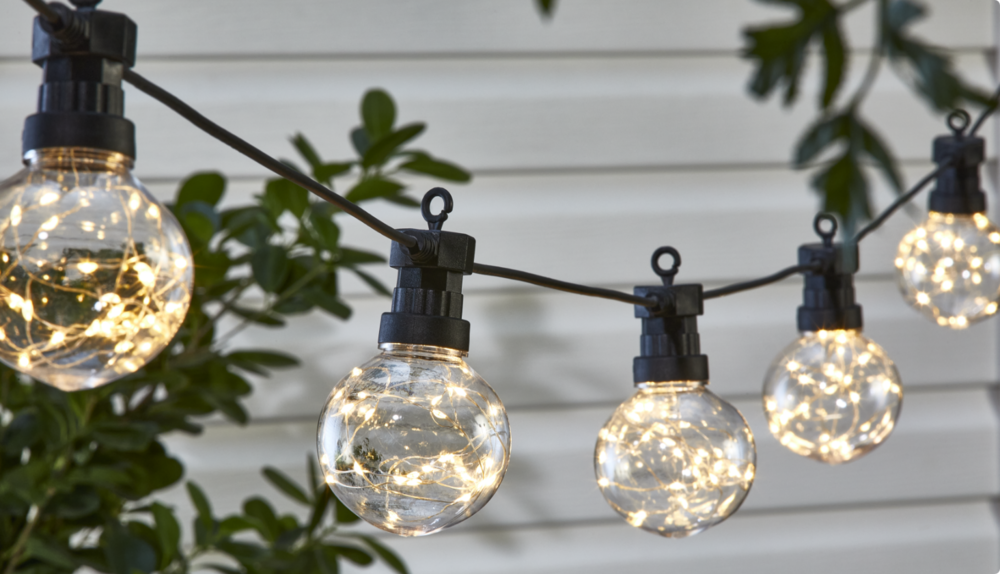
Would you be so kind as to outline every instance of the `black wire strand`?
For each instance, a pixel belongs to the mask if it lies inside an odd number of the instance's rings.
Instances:
[[[42,0],[23,0],[43,18],[52,24],[57,25],[61,23],[61,17],[57,11],[50,7],[47,3]]]
[[[495,266],[475,263],[473,269],[474,274],[498,277],[527,283],[556,290],[582,295],[607,299],[647,307],[654,307],[660,304],[658,300],[628,294],[613,290],[570,283],[522,271]]]
[[[919,181],[917,184],[904,194],[900,196],[876,218],[858,232],[854,238],[855,243],[859,242],[872,232],[879,228],[892,214],[915,197],[926,186],[937,178],[942,172],[950,167],[950,162],[939,165],[939,167]]]
[[[703,291],[703,299],[710,299],[717,298],[768,285],[779,281],[795,274],[819,270],[822,263],[812,263],[789,267],[770,275],[763,277],[743,282],[733,284],[712,290]]]
[[[304,188],[330,203],[336,206],[382,235],[407,247],[414,247],[418,244],[416,238],[395,229],[358,206],[309,177],[279,161],[205,117],[183,101],[131,70],[126,69],[123,78],[141,91],[159,101],[210,135],[280,176]]]

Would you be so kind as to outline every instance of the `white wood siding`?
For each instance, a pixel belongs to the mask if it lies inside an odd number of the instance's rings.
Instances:
[[[472,185],[451,187],[457,206],[446,228],[477,236],[477,260],[625,290],[656,280],[647,267],[650,253],[661,244],[675,245],[685,258],[679,280],[717,285],[770,272],[793,263],[797,244],[809,240],[817,199],[808,188],[808,174],[786,169],[794,141],[813,114],[816,81],[810,80],[796,109],[752,101],[744,91],[751,67],[738,57],[741,26],[785,17],[780,10],[748,0],[562,0],[554,21],[542,23],[529,2],[417,0],[212,0],[106,0],[103,8],[130,13],[140,26],[138,71],[272,154],[293,157],[287,136],[304,131],[329,160],[350,156],[346,132],[357,123],[357,102],[367,87],[384,86],[398,99],[401,121],[427,120],[430,128],[419,144],[476,171]],[[892,439],[861,461],[829,468],[781,449],[764,425],[759,396],[765,366],[795,336],[794,315],[801,291],[799,280],[707,303],[701,326],[703,350],[711,356],[712,389],[739,407],[755,431],[759,452],[759,478],[738,515],[716,528],[688,540],[669,541],[630,528],[605,505],[593,481],[592,450],[596,434],[617,403],[631,394],[630,364],[637,351],[638,323],[626,305],[566,295],[485,277],[466,278],[466,316],[473,324],[470,363],[492,383],[509,409],[514,440],[510,472],[492,503],[465,524],[427,539],[387,539],[416,572],[607,572],[612,570],[830,574],[843,572],[992,573],[1000,569],[1000,531],[994,510],[1000,491],[1000,420],[997,415],[998,324],[992,321],[956,334],[935,328],[900,302],[890,270],[895,243],[913,221],[903,212],[864,244],[858,289],[868,335],[884,346],[899,366],[906,390],[905,409]],[[330,388],[345,372],[374,354],[379,316],[389,304],[350,279],[343,284],[356,314],[346,323],[319,316],[298,317],[285,332],[249,331],[238,342],[247,346],[278,346],[303,358],[304,367],[259,382],[249,405],[255,421],[245,428],[216,423],[200,438],[177,437],[170,442],[222,511],[234,509],[245,496],[266,489],[256,470],[269,463],[298,476],[314,444],[315,420]],[[130,88],[125,109],[139,130],[137,173],[161,199],[171,197],[178,181],[194,169],[220,169],[232,179],[227,203],[239,204],[258,191],[265,172]],[[30,10],[11,0],[0,23],[0,154],[9,173],[18,167],[22,118],[33,111],[40,71],[29,62]],[[932,17],[918,28],[922,36],[955,49],[962,72],[984,87],[994,82],[996,3],[989,0],[928,0]],[[864,109],[903,161],[910,183],[928,170],[931,138],[945,130],[887,69]],[[865,8],[850,17],[849,34],[859,55],[872,43],[871,12]],[[386,252],[386,241],[356,224],[344,223],[345,243]],[[418,212],[380,204],[372,210],[395,226],[419,226]],[[871,174],[880,206],[891,199],[881,179]],[[862,57],[850,69],[854,83],[864,67]],[[395,272],[382,268],[376,274],[392,284]],[[177,491],[168,497],[186,509],[186,499]],[[414,179],[416,195],[428,182]],[[990,158],[997,158],[991,129]]]

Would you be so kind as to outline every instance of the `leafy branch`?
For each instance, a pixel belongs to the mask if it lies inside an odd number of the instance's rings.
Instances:
[[[67,574],[83,568],[116,574],[164,572],[174,574],[210,567],[224,574],[268,574],[289,571],[323,574],[336,573],[341,558],[364,565],[378,558],[400,573],[407,571],[398,557],[375,540],[342,529],[358,519],[333,498],[309,457],[309,489],[302,488],[273,468],[264,470],[265,477],[279,490],[307,507],[308,523],[292,515],[278,516],[264,497],[250,497],[240,513],[217,520],[202,490],[190,482],[187,489],[197,510],[193,548],[182,548],[180,527],[173,509],[155,501],[157,493],[178,483],[185,473],[182,462],[167,452],[161,437],[170,432],[200,434],[204,417],[215,414],[242,425],[249,420],[242,401],[253,391],[248,377],[298,365],[296,357],[266,349],[230,349],[233,334],[249,326],[281,328],[287,317],[316,310],[347,320],[352,311],[339,295],[339,273],[354,272],[381,294],[389,290],[364,271],[364,265],[386,261],[382,255],[342,246],[336,207],[312,200],[305,190],[284,179],[268,179],[252,205],[221,209],[227,180],[219,173],[198,173],[183,182],[171,207],[191,243],[196,269],[191,308],[178,334],[165,351],[135,374],[97,389],[68,394],[0,366],[0,573]],[[420,122],[396,127],[396,106],[383,90],[371,90],[361,100],[361,125],[350,133],[358,157],[348,161],[326,162],[301,133],[291,142],[314,176],[330,186],[346,179],[347,197],[356,202],[383,200],[409,206],[417,205],[397,176],[411,174],[458,182],[471,179],[466,170],[409,145],[427,128]],[[218,333],[218,324],[229,317],[238,321],[230,333]],[[208,554],[225,557],[225,564],[206,563]]]
[[[911,0],[852,0],[839,5],[827,0],[757,0],[797,8],[798,16],[787,22],[744,29],[747,45],[742,55],[756,64],[748,88],[755,97],[764,99],[781,90],[786,107],[796,103],[804,65],[813,46],[817,46],[824,70],[822,87],[817,104],[820,114],[799,140],[794,153],[794,166],[801,168],[822,156],[830,159],[819,168],[812,179],[812,186],[824,197],[823,210],[838,214],[845,226],[845,236],[852,236],[857,227],[872,216],[869,184],[863,167],[869,162],[876,166],[897,193],[905,191],[897,160],[878,134],[863,117],[861,109],[882,68],[883,59],[937,112],[947,112],[966,102],[985,105],[989,97],[961,80],[946,52],[913,36],[910,29],[915,22],[926,15],[926,8]],[[876,2],[876,39],[865,75],[856,91],[846,103],[837,105],[843,85],[850,54],[842,29],[842,16],[862,5]]]

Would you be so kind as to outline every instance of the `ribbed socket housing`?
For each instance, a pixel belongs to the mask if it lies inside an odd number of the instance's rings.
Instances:
[[[800,265],[807,265],[820,261],[823,267],[818,271],[812,271],[804,273],[803,305],[798,308],[797,322],[799,331],[810,331],[848,329],[860,329],[862,325],[862,308],[856,303],[853,277],[858,269],[858,253],[856,244],[852,249],[838,243],[829,244],[808,244],[800,246],[798,254]]]
[[[985,143],[983,138],[957,135],[939,137],[934,140],[933,160],[940,165],[951,161],[951,166],[944,170],[936,179],[936,186],[929,196],[929,209],[936,212],[966,215],[985,212],[987,207],[985,194],[981,187],[980,167],[985,160]]]
[[[124,70],[135,64],[137,26],[126,15],[84,8],[73,11],[61,5],[60,12],[69,23],[59,30],[54,30],[48,22],[39,17],[34,20],[32,60],[43,68],[43,82],[39,90],[38,112],[26,119],[22,140],[23,151],[57,147],[84,147],[118,152],[134,158],[136,154],[134,125],[124,117],[124,94],[121,86]]]
[[[398,270],[397,286],[394,290],[391,311],[382,315],[378,343],[396,343],[438,346],[464,351],[469,350],[470,324],[462,318],[463,295],[462,290],[463,276],[472,273],[476,240],[470,236],[452,232],[405,229],[401,231],[418,238],[418,246],[412,254],[409,248],[393,242],[390,254],[390,266]]]
[[[656,298],[662,302],[660,306],[653,308],[635,305],[635,316],[642,320],[642,334],[640,338],[640,355],[633,360],[634,383],[681,381],[707,381],[709,377],[707,356],[700,352],[700,339],[697,327],[697,316],[703,313],[702,285],[698,284],[671,286],[637,286],[634,290],[635,296]]]

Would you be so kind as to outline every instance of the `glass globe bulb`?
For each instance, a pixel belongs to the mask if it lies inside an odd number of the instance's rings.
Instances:
[[[641,384],[636,394],[619,406],[600,432],[595,451],[595,469],[599,487],[607,502],[633,526],[667,537],[679,538],[696,534],[725,520],[739,508],[747,495],[755,475],[756,453],[752,432],[739,411],[706,389],[704,382],[665,382]]]
[[[938,324],[955,329],[962,329],[975,322],[996,314],[1000,300],[1000,233],[984,214],[965,215],[930,212],[926,221],[904,236],[899,245],[895,262],[899,287],[907,303]]]
[[[171,213],[162,207],[131,174],[131,159],[118,153],[78,148],[50,148],[27,153],[28,168],[0,184],[0,362],[39,380],[66,391],[96,387],[138,370],[161,351],[180,328],[190,303],[193,274],[191,250],[181,228]]]
[[[382,353],[352,372],[335,386],[318,422],[318,452],[325,479],[337,497],[356,514],[378,528],[403,536],[428,535],[463,521],[481,509],[497,490],[507,469],[510,447],[509,423],[504,406],[492,388],[462,360],[465,353],[440,347],[396,344],[382,344]]]
[[[770,431],[781,444],[795,453],[830,464],[837,464],[853,460],[869,452],[884,441],[896,425],[902,402],[902,390],[899,376],[894,364],[882,348],[855,330],[808,332],[784,350],[772,364],[765,378],[763,400]]]

